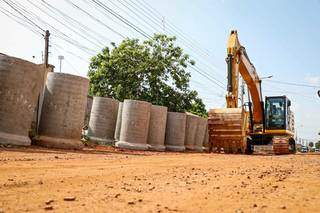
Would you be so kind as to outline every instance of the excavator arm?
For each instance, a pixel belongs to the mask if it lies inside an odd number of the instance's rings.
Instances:
[[[228,74],[228,82],[226,100],[227,104],[227,108],[238,108],[238,96],[239,74],[240,74],[244,80],[248,87],[252,101],[253,115],[253,121],[254,125],[263,125],[263,117],[264,113],[263,108],[263,99],[261,91],[261,81],[258,76],[256,70],[254,66],[250,61],[245,49],[240,43],[238,37],[237,31],[231,31],[227,46],[227,58],[226,58]]]

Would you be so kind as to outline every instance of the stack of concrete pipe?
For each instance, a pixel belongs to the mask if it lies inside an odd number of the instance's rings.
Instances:
[[[88,128],[90,119],[91,112],[93,101],[93,97],[89,96],[87,96],[87,104],[85,114],[85,118],[84,122],[85,126],[87,126]]]
[[[196,142],[197,136],[197,131],[198,127],[199,117],[190,113],[186,113],[187,118],[186,121],[186,129],[185,146],[186,150],[190,151],[194,151],[195,149]]]
[[[167,120],[167,107],[153,105],[151,106],[150,121],[149,125],[148,142],[149,150],[158,151],[165,151],[165,147],[164,144],[165,140],[165,136]]]
[[[131,100],[124,100],[122,110],[122,115],[119,141],[116,142],[116,147],[129,149],[140,150],[147,150],[148,148],[147,142],[148,136],[150,117],[151,108],[151,104],[147,102],[143,101]]]
[[[43,65],[39,65],[20,59],[8,56],[4,54],[0,54],[0,144],[5,144],[27,146],[31,144],[31,141],[28,134],[31,129],[31,125],[42,86],[47,68]]]
[[[120,132],[121,126],[122,116],[123,102],[120,102],[118,106],[117,120],[116,123],[115,131],[114,136],[115,142],[119,141],[120,139]]]
[[[93,100],[89,124],[88,129],[88,134],[90,141],[94,142],[98,144],[106,145],[110,145],[114,143],[114,136],[116,125],[117,120],[118,106],[119,102],[111,98],[101,97],[94,97]]]
[[[167,112],[167,107],[153,105],[144,101],[126,100],[122,103],[110,98],[94,97],[92,103],[87,98],[89,83],[88,79],[68,74],[50,72],[46,75],[49,69],[42,65],[37,65],[30,62],[0,54],[0,144],[27,145],[31,144],[28,134],[38,101],[38,97],[43,97],[40,101],[39,107],[40,113],[35,114],[39,122],[39,137],[37,143],[43,146],[54,148],[75,149],[80,149],[84,146],[81,140],[81,133],[84,125],[88,126],[88,135],[91,141],[101,144],[113,144],[116,140],[115,147],[138,150],[169,151],[184,151],[185,149],[195,151],[202,151],[207,142],[206,131],[206,119],[190,114],[174,112]],[[47,75],[47,80],[43,90],[44,80]]]
[[[203,143],[205,140],[207,125],[207,119],[189,113],[167,112],[167,107],[152,105],[148,102],[132,100],[125,100],[124,102],[119,104],[115,132],[114,136],[116,143],[115,142],[116,147],[121,148],[137,150],[168,151],[175,151],[179,152],[187,150],[198,152],[203,152]]]
[[[209,137],[208,127],[206,127],[205,138],[204,136],[203,146],[203,150],[207,152],[211,151],[210,150]]]
[[[168,112],[167,116],[166,135],[165,145],[167,151],[176,151],[178,152],[185,151],[185,140],[186,126],[187,116],[185,113],[173,112]]]
[[[52,148],[75,149],[81,149],[84,144],[80,141],[82,129],[84,125],[84,121],[87,104],[87,99],[89,80],[85,78],[63,73],[48,73],[44,95],[44,101],[42,109],[41,119],[39,129],[39,139],[38,144],[44,146]]]
[[[206,134],[207,124],[207,120],[206,118],[198,117],[197,129],[196,138],[195,142],[194,151],[199,152],[203,152],[203,141],[205,140]]]
[[[207,119],[198,116],[190,113],[185,113],[187,114],[186,127],[186,131],[185,144],[186,150],[190,151],[201,152],[203,151],[203,143],[205,136],[207,124]]]

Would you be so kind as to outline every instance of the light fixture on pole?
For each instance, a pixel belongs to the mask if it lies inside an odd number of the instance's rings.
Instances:
[[[273,77],[273,75],[269,75],[271,76],[261,77],[260,80],[265,79],[269,79]]]
[[[60,62],[60,73],[61,71],[62,67],[61,69],[62,65],[62,61],[64,58],[64,56],[60,55],[59,54],[58,58]]]

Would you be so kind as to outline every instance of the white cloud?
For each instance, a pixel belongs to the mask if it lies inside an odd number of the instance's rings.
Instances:
[[[307,83],[314,85],[320,85],[320,76],[313,75],[309,74],[308,73],[304,79]]]

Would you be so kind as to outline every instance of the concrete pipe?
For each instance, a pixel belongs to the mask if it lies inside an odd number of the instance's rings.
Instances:
[[[112,145],[114,142],[114,137],[117,117],[118,109],[118,101],[111,98],[101,97],[94,97],[92,107],[88,131],[88,136],[90,140],[98,144],[107,145]]]
[[[120,102],[118,105],[118,109],[117,118],[115,131],[114,138],[116,142],[120,140],[120,136],[121,124],[122,116],[123,102]]]
[[[171,151],[185,151],[185,147],[184,144],[185,140],[186,122],[186,113],[168,112],[167,115],[166,136],[165,142],[166,150]]]
[[[205,138],[207,126],[207,120],[206,118],[198,117],[197,128],[195,143],[195,148],[194,150],[198,152],[203,152],[203,142]]]
[[[72,149],[80,149],[84,146],[81,141],[81,131],[83,127],[85,114],[87,103],[87,99],[89,80],[85,78],[63,73],[49,73],[48,75],[45,89],[44,100],[41,119],[39,129],[39,145],[55,148]]]
[[[91,111],[93,102],[93,97],[89,96],[87,96],[87,102],[85,114],[85,118],[84,125],[88,127],[89,125]]]
[[[194,151],[195,149],[195,145],[197,134],[197,130],[199,117],[190,113],[185,113],[187,114],[186,129],[185,146],[186,150]]]
[[[209,145],[209,136],[208,127],[207,125],[205,135],[203,143],[203,150],[207,152],[211,151],[210,150]]]
[[[164,151],[165,149],[164,143],[165,137],[166,126],[167,116],[167,107],[161,106],[152,105],[151,107],[151,111],[149,129],[148,140],[149,150],[158,151]]]
[[[122,119],[121,124],[120,137],[120,141],[116,142],[116,147],[137,150],[147,150],[148,147],[147,144],[148,133],[150,116],[151,104],[147,102],[142,101],[130,100],[125,100],[123,103]]]
[[[39,95],[43,84],[46,70],[44,65],[39,65],[20,59],[8,56],[4,54],[0,54],[0,144],[18,145],[27,146],[31,144],[31,141],[28,134],[31,129],[31,125],[37,104]]]

